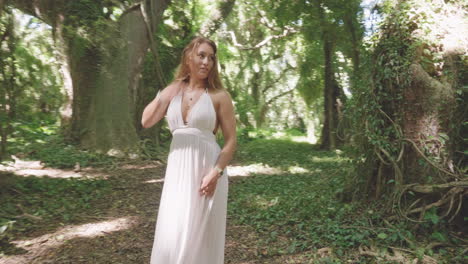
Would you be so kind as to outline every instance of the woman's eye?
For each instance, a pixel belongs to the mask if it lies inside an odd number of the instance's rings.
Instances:
[[[203,54],[198,54],[198,57],[203,60],[204,58],[208,57],[210,61],[215,61],[215,57],[213,56],[207,56]]]

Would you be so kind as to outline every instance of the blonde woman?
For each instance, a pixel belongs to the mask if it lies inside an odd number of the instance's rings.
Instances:
[[[223,89],[219,75],[216,56],[217,48],[215,42],[202,37],[195,37],[184,49],[178,71],[174,81],[159,93],[153,101],[145,108],[142,118],[142,125],[146,128],[153,126],[165,116],[173,136],[170,149],[155,231],[155,235],[150,264],[222,264],[224,260],[224,252],[228,187],[228,177],[225,169],[232,158],[236,147],[236,123],[232,101],[227,91]],[[214,139],[219,127],[222,131],[225,143],[222,150]]]

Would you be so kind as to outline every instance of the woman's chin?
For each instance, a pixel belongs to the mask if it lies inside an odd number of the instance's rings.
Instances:
[[[208,74],[206,73],[207,74],[199,73],[201,74],[197,74],[197,78],[200,79],[204,80],[208,78]]]

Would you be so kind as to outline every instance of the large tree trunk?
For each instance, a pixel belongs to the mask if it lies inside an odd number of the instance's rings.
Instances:
[[[53,29],[53,35],[55,46],[57,49],[57,59],[60,64],[60,69],[63,81],[65,102],[60,109],[60,116],[62,131],[63,135],[71,135],[72,131],[71,126],[73,114],[73,81],[71,73],[71,64],[68,47],[64,34],[64,15],[61,11],[55,18]]]
[[[329,36],[329,33],[325,31],[324,34],[323,46],[324,56],[324,121],[322,130],[321,147],[323,149],[335,149],[339,143],[337,136],[338,114],[338,109],[339,105],[338,102],[339,90],[340,88],[335,79],[333,67],[333,61],[334,45]]]
[[[405,138],[414,142],[409,144],[403,163],[405,178],[405,182],[410,183],[418,182],[424,184],[427,180],[420,176],[425,175],[434,175],[436,170],[423,161],[419,152],[416,148],[420,149],[426,155],[439,158],[441,162],[446,162],[451,163],[452,155],[449,150],[448,142],[441,143],[447,140],[450,129],[450,121],[453,116],[455,101],[451,85],[447,83],[442,83],[430,76],[418,63],[414,63],[410,67],[412,78],[410,86],[404,90],[403,101],[403,106],[401,115],[403,116],[402,125],[403,133]],[[447,137],[441,136],[445,134]]]
[[[340,88],[335,78],[334,67],[333,63],[334,59],[335,41],[334,32],[332,31],[333,25],[328,22],[323,4],[320,0],[317,4],[317,9],[321,31],[321,38],[323,47],[324,61],[324,119],[321,138],[321,148],[330,150],[335,148],[339,145],[339,141],[337,135],[338,118],[339,102],[338,98],[340,93]]]
[[[53,26],[56,40],[59,46],[60,59],[65,82],[65,88],[68,99],[62,111],[62,118],[66,136],[84,147],[107,152],[110,148],[125,151],[137,148],[137,133],[136,126],[139,122],[140,116],[135,114],[141,110],[134,104],[141,101],[137,99],[143,61],[163,12],[170,1],[146,1],[144,9],[139,3],[123,13],[117,26],[117,30],[113,31],[111,20],[105,33],[98,31],[94,34],[101,34],[95,37],[103,40],[101,46],[95,46],[75,32],[74,24],[68,24],[67,3],[55,0],[30,1],[18,0],[7,2],[27,13],[35,16]],[[72,110],[70,119],[70,104]],[[153,45],[152,50],[157,50]]]
[[[456,152],[463,153],[459,142],[465,137],[459,134],[466,119],[466,104],[458,94],[462,94],[467,66],[462,56],[466,55],[466,28],[463,27],[464,16],[460,3],[437,3],[421,0],[412,0],[408,2],[401,1],[395,4],[396,12],[389,14],[375,49],[369,76],[372,80],[369,93],[361,89],[360,104],[367,108],[368,113],[363,116],[362,124],[355,124],[357,129],[365,131],[366,139],[359,143],[364,157],[359,172],[367,177],[366,193],[373,197],[379,198],[383,194],[393,192],[400,194],[396,198],[399,204],[398,209],[408,209],[407,216],[421,220],[427,208],[423,205],[437,202],[435,207],[445,208],[444,217],[460,212],[453,209],[455,203],[461,205],[467,184],[461,168],[456,166],[466,161],[463,157],[457,156]],[[435,19],[431,22],[416,19],[410,27],[402,26],[401,22],[412,16],[423,17],[427,12],[431,12]],[[429,28],[435,38],[429,40],[426,33]],[[465,116],[459,117],[456,112],[463,109],[460,113]],[[407,196],[405,192],[414,192]]]
[[[86,74],[73,79],[81,82],[91,80],[87,85],[76,85],[76,97],[89,99],[79,106],[90,106],[79,110],[89,111],[81,115],[82,119],[75,123],[74,132],[81,131],[77,135],[82,146],[93,149],[106,151],[110,149],[128,150],[136,148],[138,139],[133,120],[133,89],[137,88],[138,76],[141,69],[144,54],[148,47],[147,35],[140,10],[135,8],[122,15],[119,25],[119,31],[106,36],[104,47],[89,49],[86,53],[89,59],[89,64],[79,63],[74,74]],[[92,74],[86,66],[92,66],[97,74]]]
[[[146,105],[153,99],[157,92],[165,87],[167,83],[158,52],[160,46],[156,37],[160,23],[162,18],[162,14],[167,7],[170,1],[157,1],[145,0],[143,7],[142,14],[145,14],[143,23],[144,22],[146,26],[148,35],[147,36],[149,43],[146,45],[149,45],[151,52],[151,60],[153,67],[153,73],[149,75],[152,77],[153,81],[151,84],[147,84],[140,79],[141,68],[136,73],[133,91],[134,113],[134,124],[138,134],[142,138],[148,138],[158,146],[160,142],[160,133],[162,125],[162,121],[148,129],[143,129],[141,122],[142,113]],[[140,50],[140,54],[144,56],[143,50]]]

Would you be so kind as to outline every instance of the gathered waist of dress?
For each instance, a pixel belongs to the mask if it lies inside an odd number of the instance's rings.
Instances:
[[[198,136],[202,137],[206,139],[215,141],[216,138],[212,131],[208,130],[202,130],[197,128],[185,126],[183,127],[179,127],[173,130],[172,133],[174,135],[185,134]]]

